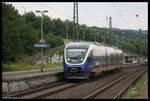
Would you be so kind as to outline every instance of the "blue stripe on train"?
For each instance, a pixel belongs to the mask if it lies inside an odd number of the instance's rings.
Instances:
[[[94,62],[87,62],[81,65],[69,65],[64,62],[63,67],[64,67],[64,71],[67,72],[69,67],[81,67],[81,72],[90,72],[92,68],[93,70],[94,66]]]

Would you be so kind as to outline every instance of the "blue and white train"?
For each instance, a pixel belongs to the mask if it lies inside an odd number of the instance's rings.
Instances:
[[[92,76],[102,72],[104,72],[116,69],[120,69],[120,68],[122,65],[123,58],[123,54],[121,50],[113,48],[113,47],[102,46],[100,43],[94,42],[71,42],[73,43],[66,44],[64,51],[64,55],[63,64],[64,74],[65,78],[70,79],[88,79],[92,74]]]

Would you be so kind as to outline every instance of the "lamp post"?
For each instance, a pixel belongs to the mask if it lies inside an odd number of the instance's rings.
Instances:
[[[123,41],[121,35],[121,33],[119,37],[120,37],[120,50],[122,47]],[[123,35],[125,32],[121,31],[120,31]]]
[[[119,47],[118,40],[120,36],[117,36],[117,47]]]
[[[72,21],[66,20],[65,22],[67,25],[67,41],[69,39],[68,36],[68,24],[73,22],[70,22]]]
[[[43,13],[47,13],[49,11],[45,10],[43,11],[37,10],[36,9],[36,13],[41,13],[41,38],[40,43],[44,44],[43,43],[45,42],[43,36]],[[43,72],[43,48],[41,48],[41,72]]]
[[[105,43],[105,39],[109,37],[107,36],[103,36],[104,40],[104,45]]]
[[[96,34],[97,34],[99,33],[96,33],[96,30],[94,29],[91,30],[95,31],[95,33],[91,33],[94,34],[95,34],[95,38],[94,39],[96,43]]]
[[[85,29],[86,30],[89,28],[80,28],[80,30],[83,30],[83,41],[85,41],[84,36]]]

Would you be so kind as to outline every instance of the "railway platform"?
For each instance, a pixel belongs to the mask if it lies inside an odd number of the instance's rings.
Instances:
[[[57,81],[58,80],[62,77],[63,77],[62,74],[63,76],[62,72],[63,74],[63,68],[61,67],[57,67],[59,68],[55,68],[43,69],[43,71],[42,73],[40,69],[32,70],[21,71],[11,72],[6,72],[2,73],[2,92],[5,96],[5,94],[9,94],[18,92],[33,88],[43,85],[48,83]]]

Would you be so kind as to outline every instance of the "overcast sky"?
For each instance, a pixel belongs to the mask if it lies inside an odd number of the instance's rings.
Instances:
[[[88,26],[107,27],[108,29],[109,23],[106,17],[112,17],[112,26],[113,28],[128,29],[134,29],[139,30],[140,28],[143,30],[147,30],[148,28],[148,2],[78,2],[78,8],[79,24],[85,24]],[[25,7],[25,12],[30,12],[30,11],[34,12],[37,10],[48,10],[48,13],[46,15],[50,16],[52,18],[61,18],[59,19],[64,20],[68,19],[72,21],[73,19],[73,2],[6,2],[10,4],[11,4],[18,10],[20,14],[24,14],[24,8],[22,7]],[[35,13],[37,15],[41,15],[36,13]],[[138,17],[136,16],[137,14],[138,16]]]

